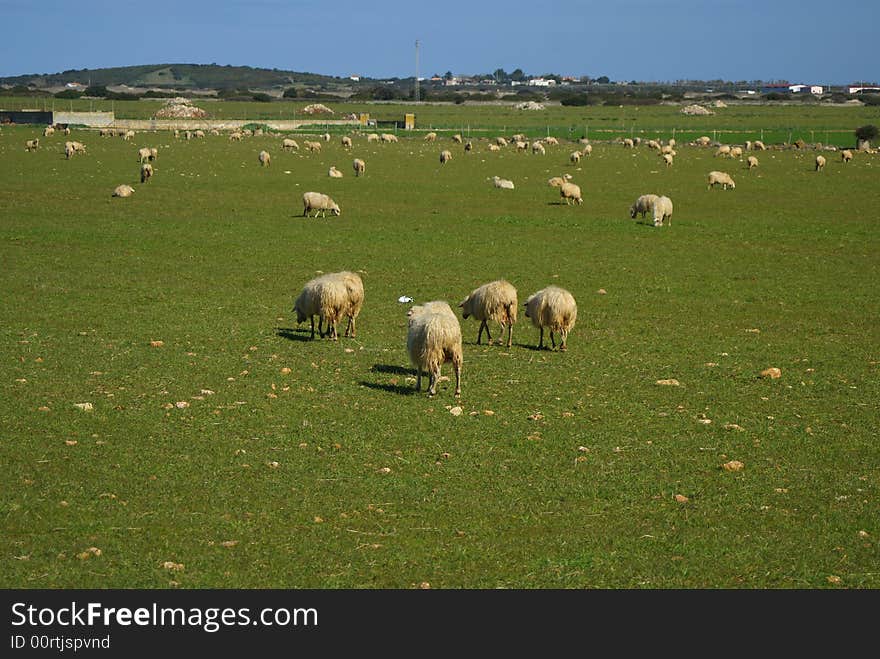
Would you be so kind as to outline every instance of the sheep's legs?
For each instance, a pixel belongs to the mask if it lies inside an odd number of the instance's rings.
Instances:
[[[478,337],[477,344],[479,345],[481,342],[481,338],[483,330],[485,329],[487,336],[488,344],[491,345],[492,341],[488,325],[486,320],[482,320],[480,325],[478,333]]]
[[[310,316],[311,330],[311,338],[314,339],[315,335],[315,331],[314,316]]]
[[[421,367],[417,367],[417,373],[416,386],[415,384],[416,391],[420,391],[421,389],[422,370]]]
[[[437,382],[439,378],[440,373],[440,369],[438,368],[435,370],[431,370],[429,374],[429,380],[428,395],[433,397],[436,393],[436,388]]]
[[[555,349],[556,346],[554,338],[554,333],[551,329],[550,331],[550,336],[552,348]]]
[[[540,335],[539,344],[538,348],[541,349],[544,347],[544,328],[540,326]]]
[[[567,331],[564,330],[560,332],[561,340],[560,351],[566,351],[567,349],[567,344],[566,346],[567,338]]]
[[[455,397],[460,397],[461,393],[461,380],[462,360],[458,359],[453,361],[453,368],[454,366],[456,380]]]

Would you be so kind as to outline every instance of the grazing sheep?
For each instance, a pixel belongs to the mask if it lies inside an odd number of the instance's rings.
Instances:
[[[311,152],[321,152],[322,146],[320,142],[314,141],[304,141],[304,145],[307,150]]]
[[[325,133],[321,135],[321,138],[326,142],[332,141],[331,140],[331,136],[330,134],[325,132]]]
[[[43,132],[43,137],[48,137],[53,135],[56,129],[52,126],[46,126]]]
[[[351,138],[347,136],[343,136],[341,139],[341,144],[343,148],[350,149],[354,146],[353,145]]]
[[[630,138],[625,138],[623,141],[623,146],[626,148],[634,148],[634,141]]]
[[[695,145],[705,147],[709,146],[711,142],[711,138],[707,136],[701,136],[695,140]]]
[[[662,147],[659,141],[654,139],[646,141],[646,146],[650,149],[654,149],[661,152]]]
[[[676,145],[676,141],[674,138],[670,138],[667,143],[667,144],[670,148],[674,148]]]
[[[673,211],[673,204],[671,198],[664,196],[660,196],[655,201],[653,205],[653,221],[655,228],[663,225],[665,220],[668,220],[669,227],[671,224],[671,218]]]
[[[111,197],[129,197],[134,192],[134,188],[127,184],[123,184],[116,187],[113,192]]]
[[[362,176],[365,172],[365,163],[362,159],[356,158],[353,162],[353,167],[356,177]]]
[[[529,147],[529,146],[528,142],[522,141],[515,141],[514,144],[515,148],[517,152],[524,151],[526,151]]]
[[[747,159],[747,169],[750,170],[757,167],[759,163],[757,157],[749,155]]]
[[[674,159],[672,154],[666,153],[668,154],[662,154],[662,158],[666,165],[668,167],[672,166],[673,162]]]
[[[243,138],[243,133],[238,131],[233,131],[229,136],[229,140],[232,141],[241,141]]]
[[[545,155],[546,153],[544,145],[540,142],[535,141],[532,145],[532,154],[538,154]]]
[[[508,282],[504,280],[498,280],[483,285],[472,291],[459,306],[462,310],[464,320],[471,316],[481,322],[478,332],[477,344],[480,344],[483,331],[485,328],[489,345],[493,345],[488,325],[489,320],[500,323],[502,337],[506,326],[508,331],[507,348],[512,346],[512,326],[516,321],[518,301],[516,289]]]
[[[343,173],[337,169],[336,170],[335,166],[331,166],[328,172],[328,176],[332,178],[341,178],[343,177]]]
[[[448,361],[452,362],[456,378],[455,397],[461,396],[461,374],[463,358],[461,328],[457,318],[448,304],[442,301],[433,301],[423,305],[412,307],[408,313],[407,351],[412,364],[417,368],[416,390],[420,392],[422,372],[426,371],[429,375],[428,396],[435,396],[442,365]]]
[[[469,142],[465,143],[464,148],[465,152],[469,152],[473,150],[473,145],[471,141],[467,141]]]
[[[593,148],[594,147],[590,144],[586,144],[583,149],[582,148],[581,154],[586,157],[591,155]]]
[[[766,150],[766,147],[762,141],[758,140],[758,141],[753,142],[753,146],[754,150]]]
[[[742,148],[738,146],[733,146],[735,147],[731,147],[729,154],[731,158],[741,158],[743,152]]]
[[[286,138],[282,140],[282,149],[287,150],[293,150],[298,151],[300,147],[298,143],[294,139]]]
[[[753,142],[747,140],[744,144],[744,147],[746,151],[751,151],[753,148]]]
[[[560,351],[566,351],[567,336],[575,324],[577,316],[577,306],[574,298],[568,291],[556,286],[549,286],[530,296],[525,303],[525,316],[531,319],[533,325],[540,329],[539,349],[544,348],[544,327],[549,328],[552,347],[556,349],[554,333],[558,333],[561,338]]]
[[[399,141],[397,135],[384,133],[380,135],[381,142],[386,143],[395,143]]]
[[[500,145],[494,144],[490,144],[488,147],[489,151],[496,152],[500,151],[501,149]]]
[[[339,206],[326,194],[315,192],[305,192],[303,195],[303,203],[304,207],[303,216],[309,217],[312,210],[316,211],[315,218],[320,214],[323,218],[326,214],[326,211],[331,211],[333,215],[339,216],[341,213]]]
[[[195,138],[204,138],[206,135],[204,131],[202,130],[198,130],[194,131],[193,136]]]
[[[452,153],[448,150],[443,150],[440,154],[440,161],[441,165],[446,163],[447,162],[452,159]]]
[[[559,143],[557,138],[556,138],[552,136],[549,136],[543,139],[544,143],[549,146],[558,146]]]
[[[429,132],[423,137],[424,141],[429,142],[433,142],[435,141],[437,137],[437,133],[435,132]]]
[[[454,134],[451,139],[456,143],[461,144],[463,141],[462,136],[459,134]]]
[[[260,165],[265,167],[271,165],[271,157],[269,153],[264,150],[259,152],[258,158]]]
[[[344,310],[344,315],[348,316],[348,322],[344,336],[349,337],[356,337],[356,321],[363,305],[365,295],[363,282],[360,276],[356,273],[344,271],[335,274],[341,278],[345,287],[347,295],[347,304]]]
[[[853,158],[853,154],[851,150],[847,149],[841,151],[841,156],[842,162],[847,163]]]
[[[508,140],[505,138],[500,136],[495,138],[495,144],[500,147],[506,147],[508,144]]]
[[[144,183],[150,179],[153,175],[153,169],[152,165],[148,163],[141,164],[141,177],[140,179],[141,183]]]
[[[333,341],[338,339],[337,327],[338,319],[349,309],[349,299],[345,283],[338,273],[331,273],[313,279],[306,283],[294,303],[293,309],[298,325],[309,318],[311,325],[311,339],[315,338],[315,326],[314,319],[317,314],[319,318],[319,331],[322,338],[328,334]],[[326,333],[320,330],[326,321],[327,327]]]
[[[634,146],[637,147],[641,144],[642,139],[639,137],[634,137],[633,140]]]
[[[712,171],[708,175],[708,189],[710,189],[717,184],[722,184],[724,191],[729,187],[735,190],[735,182],[726,172]]]
[[[725,156],[730,157],[731,153],[731,148],[728,144],[719,146],[714,155],[716,157],[721,156]]]
[[[34,139],[26,141],[26,151],[36,151],[39,147],[39,137]]]
[[[72,156],[76,154],[76,149],[70,141],[65,144],[65,157],[69,160]]]
[[[510,180],[501,178],[497,176],[492,176],[494,187],[502,189],[515,189],[514,183]]]
[[[825,157],[821,155],[817,155],[815,159],[815,171],[821,171],[824,167],[826,163]]]
[[[570,162],[573,164],[578,164],[580,161],[582,155],[580,151],[575,151],[570,154]]]
[[[128,141],[135,137],[135,132],[132,130],[127,130],[123,132],[122,136],[123,140]]]
[[[643,194],[637,198],[630,208],[630,218],[635,219],[636,215],[640,213],[643,219],[644,219],[647,212],[653,212],[654,204],[659,197],[654,194]]]
[[[380,141],[380,137],[379,134],[375,133],[371,133],[367,135],[367,142],[376,142]]]
[[[550,187],[560,187],[567,181],[572,179],[572,176],[569,174],[565,174],[561,177],[553,177],[547,180]]]
[[[580,187],[577,185],[569,182],[565,182],[560,187],[560,196],[565,201],[566,205],[570,205],[573,201],[580,205],[583,201]]]
[[[676,153],[671,145],[663,145],[659,150],[661,155],[666,154],[670,154],[674,155]]]

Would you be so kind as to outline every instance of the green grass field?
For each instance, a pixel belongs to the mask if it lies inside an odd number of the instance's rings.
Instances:
[[[569,165],[570,143],[548,148],[547,156],[488,151],[483,141],[468,155],[449,140],[376,145],[357,135],[350,154],[333,139],[320,154],[282,153],[279,137],[177,141],[168,133],[140,133],[131,143],[74,130],[89,152],[65,161],[62,136],[43,138],[36,154],[23,150],[36,127],[4,127],[0,133],[0,258],[2,262],[2,482],[1,585],[7,588],[411,588],[427,581],[434,588],[880,588],[878,400],[880,159],[862,153],[846,166],[831,152],[824,172],[813,172],[813,151],[759,151],[759,169],[713,158],[713,150],[680,146],[674,167],[666,169],[653,152],[597,142],[592,156]],[[475,344],[478,323],[464,320],[463,396],[454,400],[451,382],[442,382],[434,399],[416,393],[405,349],[406,308],[398,296],[458,302],[476,286],[504,276],[518,288],[520,300],[552,282],[573,292],[580,312],[566,353],[536,350],[538,333],[521,314],[511,349]],[[317,272],[361,271],[367,292],[356,339],[312,340],[289,313],[301,286]],[[676,205],[671,227],[657,228],[629,218],[629,205],[646,191],[669,195]],[[303,219],[301,196],[307,189],[327,192],[342,206],[340,218]],[[585,194],[583,206],[564,206],[547,178],[570,172]],[[153,180],[141,186],[135,154],[140,146],[159,147]],[[736,190],[706,190],[706,173],[715,168],[732,173]],[[514,191],[493,189],[492,174],[515,180]],[[130,199],[110,199],[120,182],[137,188]],[[353,177],[351,158],[366,160],[366,176]],[[261,148],[273,154],[271,168],[256,163]],[[768,366],[782,369],[779,380],[758,377]],[[455,158],[441,168],[439,149],[452,148]],[[330,164],[345,172],[343,180],[326,177]],[[734,459],[745,465],[738,473],[721,468]],[[681,386],[655,384],[673,377]]]

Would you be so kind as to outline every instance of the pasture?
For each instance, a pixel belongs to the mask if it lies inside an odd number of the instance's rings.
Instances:
[[[483,140],[468,154],[444,135],[428,145],[417,135],[386,146],[356,134],[351,152],[334,137],[319,154],[282,152],[280,136],[175,140],[170,133],[139,133],[131,142],[74,129],[88,153],[64,159],[64,135],[43,138],[36,127],[4,127],[0,133],[0,258],[3,264],[2,358],[2,586],[8,588],[413,588],[426,581],[434,588],[880,588],[880,448],[877,443],[880,350],[880,242],[876,227],[880,190],[880,156],[860,153],[846,165],[831,151],[824,172],[813,172],[814,151],[760,151],[758,169],[680,143],[673,167],[666,168],[653,151],[601,142],[577,166],[568,162],[573,143],[547,147],[547,155],[488,150]],[[538,332],[520,312],[511,347],[476,345],[477,321],[461,321],[464,343],[463,396],[454,399],[451,381],[441,382],[434,398],[415,392],[405,347],[407,307],[398,298],[461,300],[475,287],[501,277],[517,286],[520,302],[549,283],[567,288],[578,301],[578,319],[565,353],[537,349]],[[317,272],[360,271],[367,292],[356,339],[311,340],[290,312],[297,293]],[[630,203],[645,192],[668,195],[676,206],[670,227],[629,218]],[[340,217],[303,218],[301,196],[307,189],[329,193],[343,209]],[[584,205],[566,206],[546,179],[567,173],[582,187]],[[143,146],[159,148],[153,180],[141,185],[136,153]],[[736,190],[706,189],[707,172],[724,169],[736,180]],[[122,182],[136,188],[131,199],[109,197]],[[366,160],[366,175],[355,179],[350,164],[355,156]],[[492,175],[514,180],[515,190],[493,189]],[[39,135],[40,150],[27,154],[23,142]],[[778,380],[759,376],[768,366],[782,369]],[[262,148],[273,156],[270,168],[256,162]],[[452,149],[453,160],[440,166],[440,148]],[[340,180],[326,176],[332,164],[345,174]],[[740,472],[721,467],[739,460]]]

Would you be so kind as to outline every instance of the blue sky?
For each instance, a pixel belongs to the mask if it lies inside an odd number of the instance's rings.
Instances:
[[[419,73],[423,76],[450,71],[464,74],[521,69],[527,74],[605,75],[614,80],[667,81],[680,79],[771,80],[832,84],[880,80],[880,48],[876,37],[880,16],[878,0],[838,0],[834,2],[775,0],[623,0],[568,2],[556,0],[490,2],[354,2],[347,0],[139,0],[0,0],[0,76],[155,63],[213,63],[284,69],[341,76],[406,77],[415,73],[415,39],[421,43]]]

